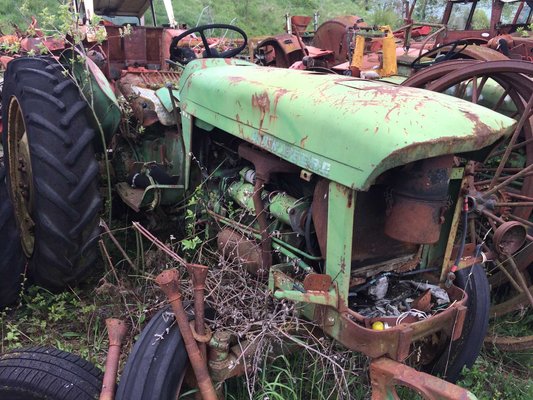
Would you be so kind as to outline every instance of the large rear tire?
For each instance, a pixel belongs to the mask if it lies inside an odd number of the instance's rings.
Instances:
[[[56,60],[46,57],[22,57],[9,62],[4,78],[4,86],[2,95],[3,141],[7,170],[8,187],[20,233],[22,248],[27,259],[29,271],[33,281],[54,291],[76,284],[88,275],[97,258],[98,216],[101,205],[98,187],[98,165],[95,159],[92,141],[95,135],[86,101],[81,97],[79,89]]]
[[[51,348],[41,347],[36,347],[27,349],[17,350],[0,355],[0,399],[7,400],[87,400],[98,399],[101,388],[103,376],[102,372],[92,364],[73,354]]]
[[[25,266],[25,259],[18,239],[19,235],[15,220],[12,206],[8,194],[5,181],[5,169],[0,159],[0,310],[5,307],[14,304],[18,299],[21,288]]]

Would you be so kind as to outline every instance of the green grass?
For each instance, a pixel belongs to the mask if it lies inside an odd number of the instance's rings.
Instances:
[[[533,381],[531,378],[530,371],[515,368],[512,355],[504,356],[502,353],[485,351],[476,361],[473,367],[470,371],[466,371],[463,379],[458,382],[459,385],[471,391],[477,396],[479,400],[498,400],[502,399],[515,400],[528,400],[533,399]],[[533,358],[530,354],[529,359],[529,363],[533,362]]]

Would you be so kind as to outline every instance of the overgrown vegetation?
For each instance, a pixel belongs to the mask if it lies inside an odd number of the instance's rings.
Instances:
[[[368,359],[360,354],[350,352],[335,344],[297,317],[292,303],[272,301],[265,283],[249,284],[255,280],[236,259],[226,260],[215,251],[216,239],[214,233],[224,227],[201,217],[206,194],[200,189],[188,201],[183,209],[186,223],[182,228],[185,239],[178,240],[171,234],[161,233],[169,249],[185,255],[188,261],[210,265],[210,271],[207,282],[207,306],[215,312],[210,314],[209,323],[214,328],[223,326],[242,341],[246,340],[256,344],[256,350],[251,358],[252,370],[242,378],[229,380],[226,384],[226,398],[234,400],[254,399],[369,399]],[[127,321],[131,329],[123,353],[122,364],[145,323],[167,302],[153,282],[154,277],[165,268],[180,267],[170,258],[154,247],[152,243],[141,239],[127,223],[124,228],[116,228],[112,231],[132,260],[130,265],[105,234],[102,242],[111,255],[107,262],[96,271],[92,281],[81,288],[58,294],[54,294],[40,288],[32,287],[26,292],[21,292],[21,305],[1,313],[1,351],[31,345],[49,345],[77,353],[103,368],[107,347],[107,337],[103,320],[108,317],[119,317]],[[486,349],[471,371],[465,371],[465,376],[460,385],[471,390],[481,399],[532,399],[531,361],[533,353],[504,354]],[[491,333],[524,335],[531,330],[531,314],[520,313],[497,322]],[[271,344],[280,342],[286,338],[293,347],[277,358]],[[183,290],[189,300],[191,294],[189,278],[181,266]],[[250,216],[233,211],[233,218],[243,224],[249,221]],[[412,398],[412,392],[402,393],[405,398]],[[130,218],[123,214],[122,224]]]

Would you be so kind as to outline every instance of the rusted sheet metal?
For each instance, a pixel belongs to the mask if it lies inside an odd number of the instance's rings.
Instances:
[[[469,57],[476,60],[487,61],[506,60],[509,58],[504,55],[498,51],[492,49],[488,47],[481,46],[477,46],[471,45],[473,46],[467,46],[461,53],[464,57]]]
[[[431,298],[431,293],[430,289],[427,289],[424,293],[414,300],[412,304],[412,308],[425,312],[430,312],[432,307]]]
[[[289,68],[294,63],[301,60],[306,54],[303,47],[301,46],[297,36],[290,34],[281,34],[273,37],[266,38],[256,45],[257,47],[264,58],[264,63],[267,65],[271,65],[280,68]]]
[[[324,49],[333,50],[336,64],[342,63],[348,60],[348,41],[347,32],[348,28],[357,27],[357,28],[369,26],[361,17],[353,15],[346,16],[341,16],[327,21],[319,26],[314,36],[313,43],[314,46]]]
[[[127,332],[127,327],[124,321],[118,319],[110,318],[105,320],[108,333],[109,341],[109,347],[106,360],[105,371],[100,398],[100,400],[113,400],[115,395],[116,382],[120,358],[121,346]]]
[[[400,386],[411,388],[425,399],[432,400],[473,400],[477,398],[474,395],[465,389],[428,374],[420,372],[408,366],[386,358],[381,358],[372,361],[370,365],[370,373],[372,388],[372,400],[380,400],[399,399],[396,389]]]
[[[339,313],[335,310],[322,307],[316,307],[314,319],[322,328],[325,332],[337,338],[340,343],[352,350],[361,352],[370,357],[375,358],[386,356],[398,361],[403,361],[409,356],[413,342],[429,336],[434,333],[441,332],[452,340],[457,340],[461,335],[465,317],[467,311],[466,307],[467,295],[460,289],[452,285],[447,291],[453,303],[445,310],[429,318],[418,321],[405,321],[397,325],[397,317],[387,317],[378,319],[391,327],[381,331],[372,330],[371,325],[377,319],[367,318],[351,310],[346,309]]]
[[[454,159],[453,154],[419,161],[413,165],[409,165],[397,172],[395,179],[395,185],[391,194],[388,206],[384,232],[389,236],[400,241],[418,244],[422,243],[427,244],[435,243],[439,240],[448,198],[448,187]]]
[[[304,34],[312,18],[313,17],[305,16],[291,16],[291,26],[294,32],[295,32],[300,35]]]
[[[65,49],[66,48],[65,41],[61,39],[57,39],[52,37],[43,38],[39,37],[28,37],[20,40],[21,49],[27,52],[34,51],[40,53],[41,49],[40,49],[42,45],[47,49],[52,52]]]
[[[130,104],[134,114],[141,124],[146,127],[158,122],[166,126],[171,126],[176,124],[175,118],[174,114],[167,109],[158,96],[155,89],[158,89],[166,84],[164,80],[168,78],[172,79],[175,75],[168,73],[151,73],[143,69],[142,73],[132,72],[128,72],[122,77],[117,85],[120,91],[126,98],[130,99]]]
[[[310,72],[259,67],[249,64],[224,66],[225,60],[200,60],[189,63],[180,82],[181,103],[183,111],[259,146],[305,169],[354,189],[366,190],[383,171],[420,159],[447,154],[477,150],[492,144],[501,137],[510,133],[515,121],[490,110],[450,96],[409,88],[398,87],[387,84],[333,75],[321,75]],[[359,157],[352,157],[355,149],[362,150]],[[328,146],[323,145],[327,136]]]
[[[313,273],[307,275],[304,280],[303,284],[305,291],[309,291],[328,292],[332,285],[332,279],[330,275],[324,274],[317,274]]]

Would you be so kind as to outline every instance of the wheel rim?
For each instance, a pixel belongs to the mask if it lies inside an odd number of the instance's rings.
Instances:
[[[21,234],[21,242],[24,253],[27,257],[31,257],[34,251],[35,239],[34,234],[35,224],[31,212],[33,208],[33,183],[30,150],[27,132],[22,110],[16,97],[13,97],[9,104],[7,128],[7,148],[9,156],[9,175],[10,189],[15,215]]]
[[[491,252],[495,255],[491,269],[493,273],[489,279],[495,304],[491,309],[491,317],[497,317],[533,304],[532,298],[529,294],[533,289],[529,274],[532,270],[533,256],[532,218],[533,202],[533,110],[533,64],[510,60],[480,63],[479,61],[459,61],[451,62],[420,72],[404,82],[406,86],[420,87],[435,91],[451,94],[484,106],[482,99],[488,82],[492,82],[499,86],[500,94],[494,98],[490,107],[517,120],[519,126],[509,138],[494,149],[482,163],[472,161],[466,166],[469,177],[468,194],[476,205],[475,212],[470,215],[468,231],[471,242],[481,245],[484,252]],[[495,238],[495,232],[503,230],[514,222],[518,222],[524,226],[527,231],[524,245],[509,254],[502,254],[497,249],[500,238]],[[505,283],[512,289],[498,292],[498,287]]]

